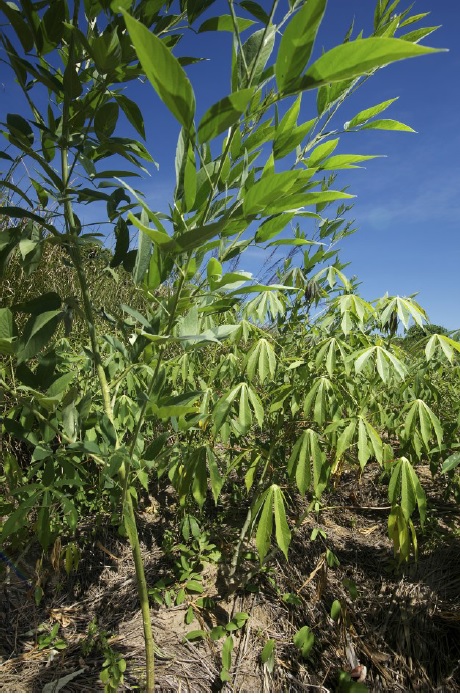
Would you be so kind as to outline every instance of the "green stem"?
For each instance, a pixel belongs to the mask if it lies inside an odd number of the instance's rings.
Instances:
[[[113,411],[110,398],[110,392],[98,345],[93,310],[86,277],[83,267],[78,238],[78,231],[75,220],[71,198],[68,141],[69,135],[68,129],[70,101],[65,94],[63,106],[63,145],[61,149],[61,171],[63,184],[64,216],[67,233],[71,239],[70,254],[76,270],[82,298],[83,308],[91,345],[93,359],[102,395],[104,412],[111,422],[113,422]],[[130,494],[124,494],[123,516],[128,534],[134,561],[138,594],[141,608],[144,636],[146,663],[146,692],[154,692],[154,644],[147,586],[143,561],[132,498]],[[119,477],[122,488],[126,491],[129,474],[129,464],[120,466]],[[69,49],[69,61],[74,60],[74,48],[72,39]],[[117,440],[115,448],[119,445]]]

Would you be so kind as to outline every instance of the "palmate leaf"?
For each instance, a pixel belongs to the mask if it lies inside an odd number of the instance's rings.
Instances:
[[[182,126],[188,131],[192,130],[195,111],[195,98],[192,86],[184,70],[178,61],[162,41],[146,27],[129,15],[126,11],[122,10],[129,34],[145,74],[162,100]]]
[[[261,383],[264,383],[268,376],[273,379],[276,368],[276,357],[272,345],[264,338],[260,338],[256,343],[249,353],[246,368],[249,378],[253,380],[257,369],[258,376]]]
[[[318,499],[326,487],[327,481],[327,476],[325,466],[325,457],[320,447],[318,434],[314,431],[309,429],[302,432],[294,445],[291,455],[288,462],[288,473],[291,477],[295,477],[297,486],[301,494],[305,494],[311,485],[313,471],[313,490]]]
[[[431,48],[408,42],[401,39],[389,38],[369,38],[352,41],[335,47],[325,53],[316,61],[310,67],[302,78],[288,84],[286,93],[298,93],[305,90],[314,89],[327,84],[357,77],[397,61],[441,51],[442,49]]]
[[[288,551],[291,540],[291,533],[287,521],[283,495],[282,491],[279,486],[273,484],[273,502],[274,506],[275,528],[276,539],[279,547],[282,551],[286,559],[288,559]]]
[[[413,467],[407,458],[401,457],[394,466],[388,489],[388,497],[393,506],[399,503],[403,514],[406,521],[409,521],[416,507],[418,507],[422,528],[426,518],[426,495],[421,485],[417,475]]]
[[[263,562],[268,552],[270,546],[273,527],[273,501],[274,491],[272,485],[265,493],[265,498],[259,520],[256,536],[256,545],[261,564]]]
[[[408,405],[408,411],[404,423],[404,436],[407,440],[411,436],[413,437],[419,434],[427,451],[430,451],[430,442],[435,436],[439,447],[442,445],[443,433],[442,426],[438,418],[428,405],[422,399],[416,399],[413,403]]]

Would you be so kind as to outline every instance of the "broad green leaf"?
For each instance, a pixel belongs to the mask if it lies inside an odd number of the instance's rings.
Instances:
[[[145,139],[145,133],[144,120],[140,109],[136,102],[133,101],[123,94],[117,94],[116,97],[118,103],[128,120],[138,133]]]
[[[269,639],[265,645],[261,653],[261,660],[262,664],[266,667],[268,672],[271,674],[274,668],[274,654],[276,642],[275,639]]]
[[[341,604],[339,600],[334,600],[331,607],[330,614],[333,621],[337,622],[339,619],[342,613],[342,608]]]
[[[239,411],[238,420],[241,426],[242,431],[245,435],[249,429],[252,423],[252,416],[251,411],[249,406],[248,387],[246,384],[242,384],[240,392]]]
[[[168,246],[168,248],[174,247],[174,240],[166,233],[157,229],[153,229],[149,227],[142,221],[130,212],[129,211],[128,216],[129,220],[153,242],[161,246]],[[147,221],[145,217],[144,215],[144,220]],[[143,237],[140,235],[140,239]]]
[[[27,313],[35,315],[49,311],[56,311],[61,307],[62,301],[61,297],[55,292],[47,292],[39,296],[19,304],[16,304],[13,308],[14,311]]]
[[[291,19],[282,36],[275,66],[275,72],[278,89],[281,93],[286,86],[295,81],[300,77],[309,60],[317,33],[325,11],[326,0],[306,0],[301,9]]]
[[[268,552],[270,546],[273,527],[273,501],[274,491],[272,485],[265,494],[265,498],[259,520],[256,536],[256,544],[261,564],[263,562]]]
[[[293,642],[297,649],[300,651],[303,658],[307,658],[311,651],[313,647],[315,639],[314,635],[309,626],[304,626],[297,631],[293,638]]]
[[[186,130],[192,130],[195,111],[195,98],[192,87],[184,70],[178,61],[162,41],[146,27],[122,10],[129,34],[145,74],[166,106]]]
[[[218,467],[216,458],[210,446],[206,446],[206,454],[209,471],[210,484],[215,504],[217,504],[221,490],[225,480],[221,475]]]
[[[343,431],[339,437],[337,442],[336,451],[336,461],[339,461],[345,452],[352,444],[357,422],[356,419],[352,419]]]
[[[248,88],[231,94],[225,97],[213,105],[203,116],[198,127],[198,141],[202,144],[210,140],[220,134],[225,130],[236,123],[247,107],[254,94],[254,88]]]
[[[286,156],[299,146],[311,130],[316,120],[313,119],[293,129],[287,133],[285,133],[275,139],[273,143],[273,153],[275,159],[280,159]]]
[[[391,104],[397,101],[398,97],[390,99],[380,103],[374,106],[359,112],[359,113],[344,125],[345,129],[350,129],[363,124],[364,123],[377,115],[378,115],[388,108]]]
[[[212,17],[207,20],[199,27],[198,32],[199,33],[207,31],[217,31],[234,32],[234,24],[231,15],[222,15],[217,17]],[[253,20],[237,17],[236,22],[239,32],[241,32],[255,24]]]
[[[277,543],[285,556],[288,560],[288,551],[291,540],[291,533],[287,521],[284,503],[283,494],[279,486],[273,484],[273,502],[275,522],[275,530]]]
[[[238,52],[236,63],[237,81],[237,88],[244,88],[258,85],[273,49],[275,40],[275,27],[270,24],[267,28],[254,32],[242,46],[242,53]]]
[[[264,419],[264,409],[261,401],[259,397],[255,391],[248,387],[248,393],[251,404],[253,408],[254,412],[259,427],[262,427]]]
[[[319,145],[313,150],[308,160],[308,166],[310,168],[319,166],[321,162],[327,158],[336,148],[339,142],[339,138],[335,138]]]
[[[381,119],[369,122],[361,126],[360,130],[374,129],[394,131],[412,132],[416,132],[414,129],[407,125],[398,121],[391,119]]]
[[[17,354],[18,358],[18,364],[31,358],[37,355],[40,350],[48,343],[55,334],[63,315],[62,311],[48,311],[31,317],[28,321],[21,336],[19,341]]]
[[[460,453],[458,452],[448,457],[443,463],[441,470],[442,474],[449,472],[457,467],[460,463]]]
[[[270,17],[260,4],[255,2],[252,0],[241,0],[240,6],[259,20],[263,23],[267,25],[270,21]]]
[[[320,163],[319,168],[321,170],[334,170],[356,168],[360,168],[355,165],[362,162],[379,157],[384,155],[369,155],[346,154],[342,155],[335,155],[328,158]]]
[[[194,470],[192,489],[192,494],[200,509],[201,510],[206,500],[207,486],[207,478],[206,455],[200,455],[197,460]]]
[[[309,89],[316,89],[322,85],[360,76],[399,60],[430,54],[442,50],[409,43],[401,39],[389,38],[367,38],[353,41],[333,48],[324,54],[310,66],[304,77],[294,82],[290,82],[288,92],[295,93]]]
[[[12,311],[8,308],[0,308],[0,339],[9,340],[15,337],[16,331]]]
[[[119,114],[119,107],[117,102],[109,101],[96,110],[94,121],[94,127],[96,135],[100,139],[109,138],[115,130]]]
[[[293,219],[295,215],[294,213],[288,213],[284,214],[278,214],[270,218],[263,222],[256,232],[255,241],[258,243],[266,241],[272,238],[281,232],[289,223]]]

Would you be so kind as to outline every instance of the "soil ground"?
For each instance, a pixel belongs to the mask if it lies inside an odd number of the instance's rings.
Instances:
[[[214,599],[215,608],[209,612],[195,610],[195,621],[185,624],[188,602],[176,607],[152,606],[155,639],[162,653],[156,659],[156,691],[169,692],[321,692],[347,691],[338,685],[340,671],[349,672],[358,661],[368,669],[364,684],[371,692],[455,692],[460,690],[460,508],[442,499],[426,470],[422,476],[429,500],[429,519],[425,532],[419,534],[419,560],[401,568],[396,564],[386,532],[388,509],[384,485],[379,484],[379,469],[369,465],[360,481],[347,472],[326,499],[327,507],[318,518],[310,514],[293,541],[287,563],[282,555],[276,555],[269,569],[253,580],[252,592],[238,587],[229,595],[223,595],[215,565],[205,566],[205,595]],[[120,691],[144,690],[142,629],[130,551],[113,529],[108,527],[84,552],[77,571],[68,576],[50,562],[44,596],[38,607],[25,577],[33,580],[38,552],[31,547],[1,574],[0,603],[0,692],[103,692],[99,676],[104,658],[96,647],[88,653],[88,626],[93,619],[108,635],[111,649],[126,659],[127,667]],[[190,630],[227,623],[235,612],[246,612],[251,616],[243,628],[235,632],[230,683],[220,681],[222,643],[205,640],[189,642],[183,638]],[[152,586],[167,569],[160,545],[163,530],[162,519],[145,511],[139,514],[148,582]],[[57,624],[66,648],[41,647],[37,629],[42,624]],[[296,631],[307,624],[315,634],[315,645],[305,660],[292,642]],[[262,664],[260,654],[268,639],[276,640],[274,669]],[[340,600],[342,613],[336,622],[330,617],[333,601]],[[341,564],[331,567],[326,560],[326,546]],[[313,543],[309,538],[314,527],[324,530]]]

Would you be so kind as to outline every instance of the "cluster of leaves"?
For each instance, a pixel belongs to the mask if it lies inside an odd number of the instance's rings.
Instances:
[[[16,287],[9,306],[0,308],[1,385],[4,397],[2,429],[11,445],[5,456],[2,541],[17,542],[32,528],[45,550],[61,534],[73,535],[82,509],[108,503],[133,547],[147,643],[149,611],[134,512],[140,490],[150,491],[153,479],[173,487],[183,518],[234,497],[242,517],[230,564],[234,574],[253,537],[261,563],[268,559],[273,538],[286,557],[300,513],[294,501],[298,493],[314,505],[346,463],[361,469],[376,460],[389,475],[390,533],[400,559],[407,559],[416,538],[412,515],[417,508],[423,526],[427,503],[415,469],[421,461],[430,460],[434,468],[457,443],[458,405],[445,414],[436,382],[458,369],[459,342],[437,332],[427,340],[425,356],[416,360],[398,344],[397,325],[424,324],[425,312],[411,297],[384,297],[370,304],[358,295],[356,284],[345,276],[335,245],[353,231],[346,219],[350,194],[335,186],[337,171],[355,168],[370,155],[336,153],[341,135],[368,129],[412,130],[398,121],[380,117],[394,102],[390,99],[362,111],[344,125],[333,128],[339,106],[377,70],[393,62],[434,52],[418,43],[435,28],[411,29],[426,16],[396,11],[400,2],[377,1],[372,36],[347,32],[343,43],[311,61],[315,38],[326,9],[326,0],[289,1],[282,18],[276,2],[269,14],[256,3],[241,2],[242,18],[229,1],[230,14],[206,19],[198,31],[233,31],[229,94],[210,107],[197,124],[195,93],[183,66],[193,59],[177,59],[172,51],[184,33],[213,2],[83,2],[22,2],[22,9],[0,0],[0,10],[12,25],[1,34],[4,50],[30,114],[8,113],[3,132],[8,144],[1,156],[9,168],[1,183],[12,199],[0,209],[6,221],[0,233],[0,269],[3,275],[17,262],[26,276],[36,276],[42,260],[57,248],[55,275],[71,266],[75,285],[38,288],[18,303]],[[146,77],[181,128],[176,153],[176,187],[168,214],[153,210],[127,181],[154,161],[141,141],[115,135],[125,122],[145,137],[141,108],[124,93],[138,76]],[[106,272],[121,267],[132,275],[134,301],[113,305],[110,314],[93,296],[106,277],[101,268],[94,287],[90,252],[101,235],[83,225],[75,211],[79,205],[103,202],[117,243]],[[284,246],[289,254],[272,279],[262,284],[239,267],[250,244],[270,251]],[[30,190],[13,182],[18,165],[33,162]],[[316,114],[303,121],[302,93],[316,89]],[[72,315],[76,313],[87,329],[88,343],[74,337]],[[227,636],[223,676],[230,670],[231,636]],[[29,452],[26,466],[14,455],[18,443]],[[133,230],[139,234],[137,248],[132,247]],[[147,675],[147,689],[153,689],[153,676]],[[103,168],[113,156],[116,168]]]

